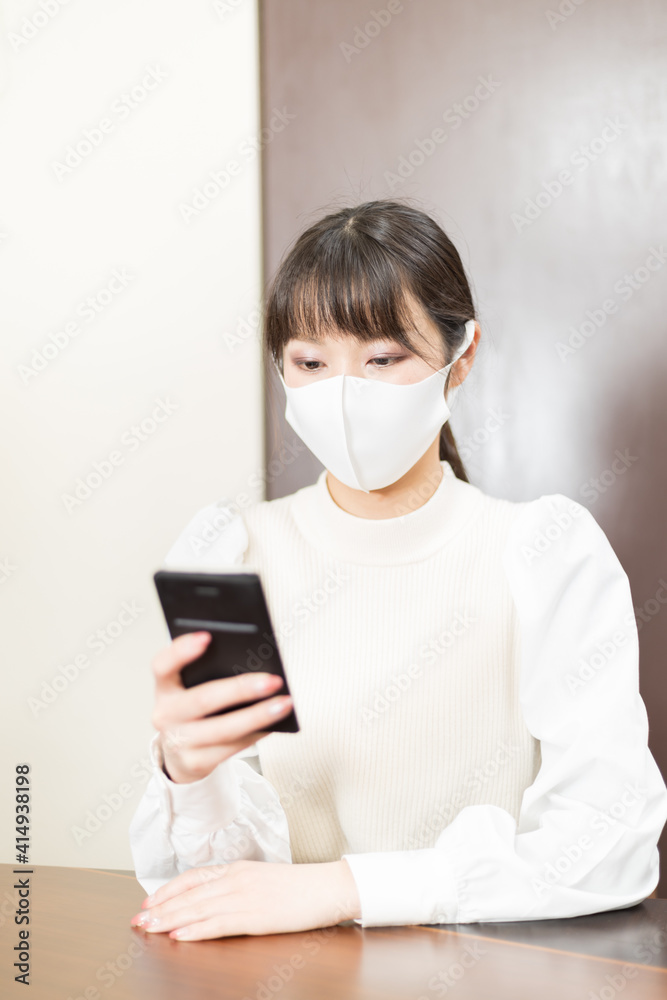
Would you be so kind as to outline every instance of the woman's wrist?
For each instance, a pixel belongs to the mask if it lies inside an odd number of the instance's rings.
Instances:
[[[344,915],[340,919],[361,919],[361,904],[357,886],[351,868],[344,858],[336,863],[339,867],[339,874],[341,894],[341,907],[344,911]]]
[[[188,779],[184,779],[178,775],[178,769],[171,761],[168,769],[167,762],[167,757],[162,742],[163,738],[162,733],[157,742],[157,755],[160,765],[162,771],[168,780],[175,784],[181,784],[188,783]]]

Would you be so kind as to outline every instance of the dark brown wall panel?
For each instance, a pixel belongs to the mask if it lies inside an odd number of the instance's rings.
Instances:
[[[459,248],[473,285],[483,337],[475,366],[456,402],[452,423],[471,481],[493,495],[523,500],[558,491],[582,502],[601,523],[629,576],[640,629],[641,690],[650,718],[650,748],[667,774],[665,655],[667,644],[666,412],[667,408],[667,5],[661,0],[588,0],[578,3],[416,0],[372,5],[349,0],[326,4],[299,0],[261,2],[263,123],[280,108],[293,116],[264,148],[265,279],[270,278],[291,238],[326,211],[374,198],[400,194],[436,216]],[[267,416],[268,497],[282,496],[313,480],[322,467],[300,444],[282,418],[284,399],[280,384],[269,374]],[[296,457],[277,451],[280,439],[295,443]],[[658,894],[667,895],[664,877]]]

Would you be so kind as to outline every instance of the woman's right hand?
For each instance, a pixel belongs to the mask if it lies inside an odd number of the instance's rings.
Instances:
[[[180,675],[181,669],[203,653],[211,639],[210,632],[197,632],[178,636],[157,653],[152,663],[156,686],[156,696],[152,722],[161,735],[159,741],[167,774],[175,783],[189,783],[205,777],[220,763],[268,734],[265,729],[276,720],[287,716],[292,707],[290,696],[265,697],[283,686],[282,678],[267,673],[245,672],[232,677],[213,680],[188,688],[184,687]],[[235,704],[246,702],[260,696],[267,699],[245,708],[206,718],[210,713]]]

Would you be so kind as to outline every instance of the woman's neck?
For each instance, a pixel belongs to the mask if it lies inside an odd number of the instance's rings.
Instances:
[[[351,488],[337,479],[327,470],[325,481],[328,491],[337,506],[345,511],[358,517],[370,519],[381,519],[392,518],[418,508],[428,501],[435,492],[441,481],[443,473],[439,458],[439,434],[427,451],[403,477],[385,488],[370,491],[369,493]]]

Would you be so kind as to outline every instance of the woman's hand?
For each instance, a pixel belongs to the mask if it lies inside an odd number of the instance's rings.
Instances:
[[[144,901],[142,912],[132,918],[131,924],[150,932],[170,932],[169,936],[181,940],[199,940],[239,935],[260,935],[301,931],[331,926],[347,919],[360,918],[361,910],[355,880],[346,861],[306,864],[273,863],[242,860],[226,864],[191,869],[176,876]]]
[[[185,688],[180,677],[181,668],[201,656],[210,641],[210,632],[197,632],[180,635],[158,652],[152,663],[156,687],[155,705],[152,720],[154,727],[161,733],[160,744],[166,769],[170,778],[176,783],[189,783],[207,776],[218,764],[267,735],[266,729],[277,719],[285,717],[293,707],[289,696],[266,698],[284,684],[282,678],[268,673],[247,672]],[[216,716],[204,717],[222,708],[259,698],[264,700],[248,707]]]

